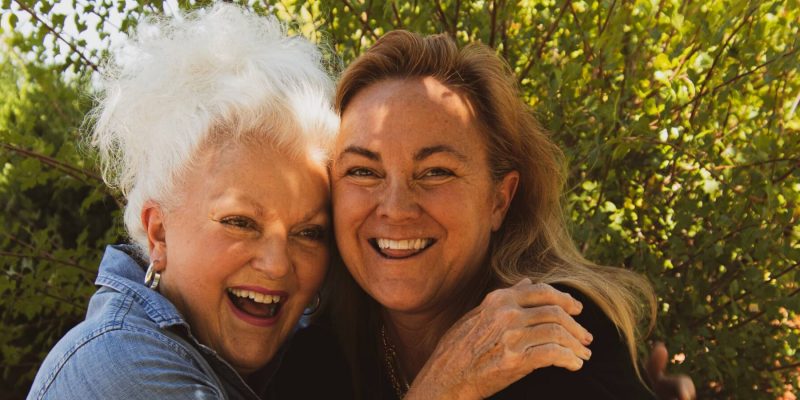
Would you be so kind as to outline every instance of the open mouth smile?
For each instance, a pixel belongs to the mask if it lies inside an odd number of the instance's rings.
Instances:
[[[257,325],[271,325],[278,317],[282,307],[289,295],[280,293],[276,294],[269,294],[257,291],[240,288],[227,288],[226,292],[233,306],[235,313],[248,322]]]
[[[423,252],[432,246],[437,240],[430,238],[419,238],[396,240],[384,238],[373,238],[368,240],[370,244],[382,257],[392,259],[402,259],[412,257]]]

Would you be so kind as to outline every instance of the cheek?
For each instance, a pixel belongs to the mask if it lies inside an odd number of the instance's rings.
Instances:
[[[364,219],[372,208],[371,200],[376,196],[371,195],[367,189],[359,187],[354,187],[345,183],[334,184],[332,195],[333,209],[333,216],[335,235],[339,244],[349,236],[355,233],[360,221]]]
[[[438,188],[425,192],[420,201],[427,213],[435,218],[443,225],[452,229],[470,229],[474,225],[488,224],[491,219],[491,200],[484,190],[475,190],[469,186],[447,187]]]
[[[295,268],[299,287],[302,292],[313,293],[319,290],[326,274],[329,262],[329,250],[319,250],[311,253],[301,253],[296,259],[295,264]]]

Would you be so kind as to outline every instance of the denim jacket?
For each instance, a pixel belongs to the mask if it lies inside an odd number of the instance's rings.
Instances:
[[[108,246],[101,263],[95,284],[100,287],[90,300],[85,320],[68,332],[52,349],[41,365],[27,399],[123,399],[127,400],[152,399],[258,399],[256,392],[264,393],[267,383],[277,367],[282,350],[278,351],[275,358],[251,380],[264,385],[258,388],[251,388],[235,370],[211,349],[199,343],[192,335],[187,323],[169,300],[143,284],[145,270],[131,245]]]

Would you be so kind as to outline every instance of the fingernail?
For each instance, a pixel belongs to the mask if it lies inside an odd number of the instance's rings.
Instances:
[[[584,349],[583,359],[588,361],[591,357],[592,353],[591,350],[587,349]]]
[[[582,303],[577,300],[574,300],[575,303],[578,310],[578,312],[582,311],[583,307]]]
[[[584,336],[584,344],[590,344],[593,340],[593,335],[587,331]]]

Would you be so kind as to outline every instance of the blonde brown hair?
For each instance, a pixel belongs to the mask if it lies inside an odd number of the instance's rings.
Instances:
[[[498,181],[511,171],[518,171],[520,178],[518,188],[502,227],[493,235],[489,252],[489,283],[479,291],[478,302],[490,289],[512,285],[527,276],[535,282],[558,283],[573,287],[587,296],[599,306],[616,326],[625,339],[635,370],[639,373],[637,358],[637,342],[640,338],[639,322],[643,319],[649,320],[648,331],[654,323],[656,299],[651,286],[644,277],[628,270],[597,265],[586,260],[575,246],[566,227],[561,204],[561,198],[565,177],[563,154],[540,126],[520,96],[515,77],[508,65],[488,46],[472,43],[460,49],[448,35],[423,36],[405,31],[394,31],[386,34],[345,70],[337,86],[335,108],[341,116],[354,96],[364,88],[387,79],[432,77],[465,95],[475,111],[481,127],[493,176]]]

